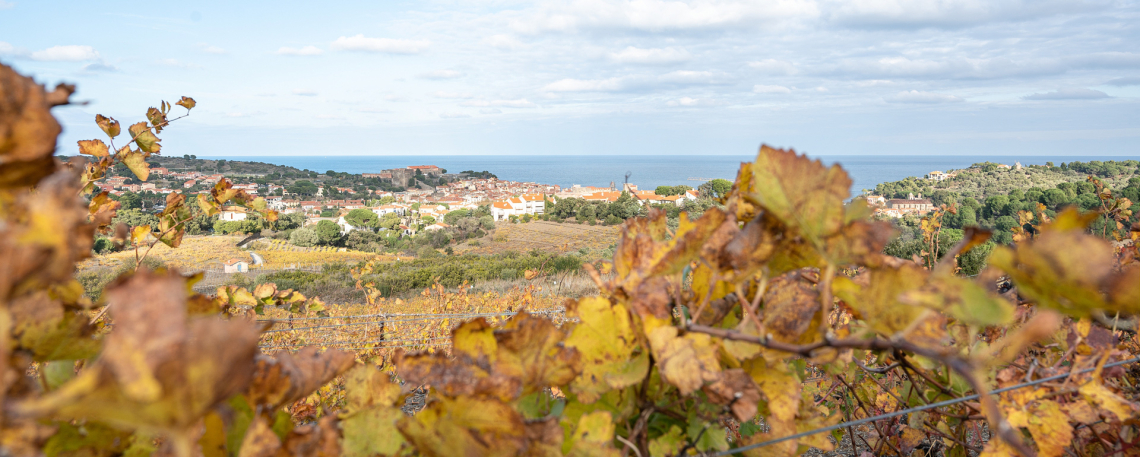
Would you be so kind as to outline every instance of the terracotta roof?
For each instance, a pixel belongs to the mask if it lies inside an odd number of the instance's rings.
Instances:
[[[230,266],[234,265],[238,263],[248,263],[248,262],[234,258],[231,258],[225,262],[225,265]]]
[[[503,209],[510,209],[512,208],[510,204],[506,202],[494,202],[493,206],[496,208]]]

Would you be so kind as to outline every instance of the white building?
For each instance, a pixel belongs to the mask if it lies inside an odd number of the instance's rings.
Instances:
[[[224,263],[224,273],[230,273],[249,272],[249,266],[248,262],[234,258],[232,258]]]
[[[227,206],[222,208],[222,210],[219,216],[219,220],[224,221],[239,221],[244,220],[248,217],[244,209],[244,208],[233,206]]]

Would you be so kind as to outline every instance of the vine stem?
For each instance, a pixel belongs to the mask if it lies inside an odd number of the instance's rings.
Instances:
[[[851,338],[843,339],[835,339],[825,335],[823,341],[802,345],[780,342],[767,337],[758,337],[733,330],[718,328],[695,324],[689,324],[688,331],[707,334],[725,339],[753,343],[767,348],[811,358],[814,351],[822,348],[845,349],[859,349],[880,352],[888,351],[914,354],[938,361],[956,372],[965,379],[980,398],[983,413],[1000,438],[1013,448],[1022,457],[1033,457],[1037,454],[1023,442],[1005,419],[996,401],[989,395],[988,388],[979,381],[969,360],[937,349],[923,347],[902,339],[885,339],[877,337],[868,339]]]

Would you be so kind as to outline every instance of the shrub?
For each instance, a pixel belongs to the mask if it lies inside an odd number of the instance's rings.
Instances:
[[[503,280],[513,280],[517,278],[517,271],[514,269],[504,269],[500,271],[499,278]]]
[[[305,247],[311,247],[316,245],[319,241],[319,237],[314,229],[308,228],[302,228],[293,231],[289,238],[290,243],[296,246]]]

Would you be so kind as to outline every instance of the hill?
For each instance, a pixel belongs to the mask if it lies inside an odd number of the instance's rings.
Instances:
[[[1086,181],[1088,176],[1094,176],[1102,180],[1108,188],[1119,189],[1128,185],[1129,180],[1140,175],[1140,162],[1133,160],[1120,161],[1098,161],[1063,163],[1054,167],[1051,162],[1044,165],[1030,165],[1019,169],[1015,167],[1005,168],[998,164],[986,162],[975,164],[964,170],[947,170],[953,176],[942,181],[913,177],[898,181],[883,183],[876,186],[875,193],[888,198],[906,198],[908,194],[929,196],[936,204],[948,203],[947,198],[952,196],[958,199],[970,197],[979,200],[996,195],[1005,195],[1015,190],[1027,192],[1035,188],[1042,191],[1054,188],[1063,183],[1077,183]]]

